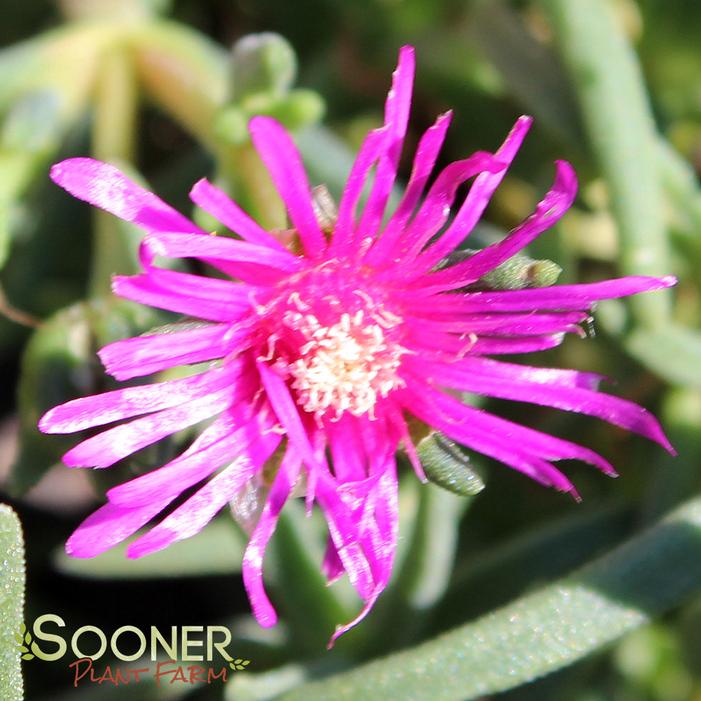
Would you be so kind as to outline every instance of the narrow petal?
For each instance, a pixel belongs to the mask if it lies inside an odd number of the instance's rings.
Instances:
[[[415,375],[411,394],[418,402],[421,395],[426,397],[416,409],[405,407],[423,421],[430,412],[432,416],[430,424],[442,431],[458,442],[471,447],[516,468],[516,460],[531,457],[543,460],[575,459],[589,463],[610,474],[616,474],[611,465],[599,455],[587,448],[520,425],[467,405],[452,397],[431,387]],[[515,461],[509,461],[509,450],[514,451]],[[420,393],[416,388],[423,388]],[[502,457],[496,455],[497,450]]]
[[[110,502],[119,505],[132,507],[142,505],[167,495],[177,496],[206,478],[223,466],[246,457],[255,461],[270,453],[280,442],[280,436],[269,431],[270,427],[259,421],[253,420],[244,412],[239,411],[220,417],[204,430],[184,453],[159,468],[114,487],[106,493]]]
[[[407,346],[420,353],[431,352],[439,356],[451,360],[459,359],[467,355],[491,355],[531,353],[554,348],[560,345],[565,337],[565,333],[508,338],[471,335],[458,336],[454,334],[441,333],[430,329],[423,329],[418,325],[410,330],[407,340]]]
[[[220,413],[230,405],[240,400],[253,389],[249,384],[239,383],[182,405],[163,410],[118,426],[105,431],[80,443],[63,456],[63,460],[66,465],[74,467],[107,467],[141,449],[177,432]]]
[[[450,164],[440,173],[431,187],[423,203],[409,224],[393,250],[387,251],[387,262],[391,263],[391,271],[399,273],[401,278],[406,278],[408,271],[408,259],[415,257],[432,237],[440,231],[450,215],[450,210],[459,187],[469,179],[487,172],[498,172],[505,169],[505,165],[489,152],[477,152],[468,158]],[[395,271],[398,260],[404,260],[404,264]]]
[[[234,382],[242,372],[242,366],[236,363],[188,377],[145,386],[131,387],[69,401],[50,410],[39,421],[39,429],[47,433],[70,433],[128,418],[180,405],[224,388]]]
[[[319,258],[326,249],[326,239],[318,224],[312,205],[312,194],[299,152],[284,128],[272,118],[258,115],[250,121],[249,128],[254,145],[267,168],[278,191],[286,206],[295,229],[299,234],[306,255],[311,258]]]
[[[658,443],[674,454],[674,451],[656,418],[644,408],[626,400],[579,387],[550,386],[544,383],[532,382],[487,376],[447,363],[441,366],[423,363],[422,367],[426,378],[444,386],[488,396],[543,405],[597,417],[625,429],[639,434]]]
[[[275,477],[258,523],[252,534],[244,554],[242,570],[243,580],[254,615],[259,624],[269,628],[277,623],[277,615],[266,594],[263,581],[263,563],[266,547],[275,530],[280,513],[291,493],[300,474],[301,462],[293,450],[288,448]]]
[[[356,418],[346,413],[338,421],[328,422],[326,429],[333,465],[333,473],[340,482],[363,480],[367,475],[365,447],[359,432],[358,423]]]
[[[398,64],[393,74],[392,86],[388,94],[385,109],[385,124],[388,130],[387,146],[380,158],[374,182],[358,227],[361,237],[374,237],[379,227],[394,184],[409,117],[415,70],[415,57],[413,47],[404,46],[400,49]]]
[[[166,507],[170,500],[157,499],[137,508],[128,508],[108,503],[89,516],[75,531],[68,539],[65,548],[68,555],[78,558],[92,558],[108,550],[133,534]]]
[[[406,318],[406,322],[420,324],[427,329],[432,329],[438,332],[449,332],[463,334],[484,334],[498,336],[528,336],[557,333],[573,332],[583,334],[580,324],[590,318],[589,312],[576,312],[541,314],[537,313],[513,314],[479,314],[455,315],[448,319],[440,319],[436,313],[430,318]]]
[[[339,206],[338,214],[329,249],[329,255],[347,255],[354,247],[356,209],[372,167],[376,163],[386,146],[388,136],[387,127],[370,131],[365,138],[360,148],[347,179]]]
[[[195,295],[194,289],[189,291],[184,287],[182,291],[161,287],[153,276],[146,274],[130,276],[113,276],[112,289],[115,295],[149,306],[214,322],[235,322],[251,309],[250,294],[242,284],[238,290],[236,284],[202,277],[202,285]],[[226,285],[230,286],[227,291]],[[188,276],[194,278],[198,276]]]
[[[176,542],[190,537],[201,531],[214,517],[236,494],[260,467],[249,460],[246,456],[242,456],[214,477],[209,482],[150,531],[130,544],[127,550],[127,557],[138,558],[163,549]]]
[[[337,492],[335,486],[322,479],[319,483],[317,493],[318,501],[324,513],[328,525],[330,537],[333,541],[336,550],[351,583],[362,599],[367,601],[371,597],[375,587],[370,564],[365,550],[363,546],[363,537],[358,533],[350,511]],[[371,551],[371,545],[367,544],[367,551]]]
[[[494,155],[496,161],[501,163],[502,167],[496,171],[483,173],[477,177],[464,202],[452,223],[436,243],[431,246],[421,257],[418,264],[421,269],[428,270],[459,246],[474,228],[481,217],[494,192],[502,181],[532,124],[532,118],[528,116],[521,116],[514,125],[504,142]]]
[[[431,290],[442,290],[459,288],[475,281],[517,253],[543,232],[559,221],[573,203],[577,190],[577,182],[574,170],[570,164],[564,161],[556,161],[556,176],[553,186],[538,204],[534,213],[522,224],[497,243],[482,249],[465,261],[436,272],[428,277],[426,283]]]
[[[322,572],[326,578],[329,585],[336,581],[343,575],[345,571],[332,537],[328,537],[324,556],[321,567]]]
[[[405,452],[419,480],[425,483],[428,481],[424,470],[415,447],[408,427],[401,410],[392,405],[389,410],[389,419],[400,437]]]
[[[455,359],[455,367],[486,377],[495,377],[519,382],[524,381],[530,383],[564,387],[580,387],[596,391],[600,382],[607,378],[597,373],[587,372],[565,369],[534,367],[505,362],[483,357],[466,356],[460,359]],[[417,364],[414,369],[421,368]]]
[[[445,310],[469,312],[501,312],[557,310],[562,311],[590,309],[594,303],[600,300],[617,298],[673,286],[678,282],[674,276],[665,276],[660,278],[641,276],[629,276],[621,278],[586,284],[562,285],[520,290],[473,292],[458,294],[433,295],[425,302],[439,312]]]
[[[76,197],[137,225],[150,232],[171,231],[190,233],[205,233],[193,223],[157,197],[132,181],[112,165],[89,158],[72,158],[58,163],[51,168],[51,178],[59,185]]]
[[[436,162],[440,150],[444,142],[446,133],[452,118],[452,112],[449,111],[439,116],[435,123],[423,135],[419,142],[414,158],[411,175],[405,191],[399,204],[381,235],[372,247],[366,256],[366,264],[371,265],[376,265],[389,256],[404,230],[417,205]]]
[[[247,214],[222,190],[211,184],[205,179],[201,179],[193,187],[190,193],[192,201],[223,224],[233,232],[245,240],[256,245],[265,246],[278,250],[285,250],[283,245],[277,239],[264,229]]]
[[[107,372],[120,381],[148,375],[181,365],[193,364],[222,358],[228,354],[248,347],[251,332],[248,328],[230,324],[210,324],[206,325],[195,325],[187,330],[129,338],[114,342],[104,347],[97,353]]]
[[[165,232],[150,234],[142,241],[141,252],[142,264],[146,267],[151,266],[156,256],[162,256],[174,258],[199,258],[205,260],[211,259],[235,263],[253,263],[289,273],[299,272],[304,266],[304,261],[286,250],[277,250],[235,239],[210,235],[206,236]]]
[[[257,365],[259,373],[269,401],[275,414],[286,432],[288,439],[299,455],[310,470],[324,470],[310,442],[309,437],[300,417],[295,403],[284,380],[264,362],[259,361]]]

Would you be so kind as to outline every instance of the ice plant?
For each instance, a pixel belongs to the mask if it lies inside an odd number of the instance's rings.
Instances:
[[[423,478],[407,425],[408,417],[441,431],[453,440],[559,490],[573,492],[573,485],[552,463],[577,458],[613,474],[611,465],[592,450],[514,423],[460,402],[458,391],[523,401],[599,417],[671,448],[655,418],[638,405],[597,391],[599,377],[591,373],[532,367],[490,357],[533,352],[557,346],[568,332],[579,332],[595,301],[671,286],[674,278],[629,277],[589,284],[502,291],[470,291],[470,285],[516,253],[563,216],[575,198],[576,177],[569,163],[557,161],[554,183],[530,217],[501,240],[454,264],[444,262],[475,226],[523,141],[532,119],[521,117],[496,153],[480,152],[445,167],[426,188],[452,116],[443,113],[420,139],[404,196],[392,212],[386,212],[406,131],[414,73],[414,50],[403,47],[387,101],[383,126],[367,134],[350,173],[333,226],[320,226],[301,159],[289,135],[272,118],[256,117],[249,123],[253,142],[286,205],[296,241],[293,252],[204,179],[191,190],[192,200],[241,238],[210,235],[107,164],[79,157],[55,165],[51,177],[70,193],[143,228],[140,275],[114,278],[114,292],[121,297],[201,320],[182,329],[121,340],[103,348],[99,355],[107,371],[120,381],[146,376],[177,366],[207,363],[190,376],[74,400],[50,410],[39,422],[44,432],[68,433],[128,420],[84,440],[63,457],[68,466],[104,468],[177,431],[211,419],[187,450],[163,466],[107,491],[108,503],[88,518],[67,541],[67,552],[78,557],[93,557],[134,534],[193,486],[199,490],[128,546],[129,557],[141,557],[195,534],[248,485],[268,485],[267,501],[250,537],[244,560],[244,580],[255,616],[262,625],[273,625],[277,618],[261,583],[264,552],[285,502],[301,482],[310,508],[317,503],[328,521],[329,541],[322,567],[330,582],[345,573],[365,605],[355,621],[337,628],[336,636],[365,616],[390,579],[398,532],[396,452],[402,446]],[[232,280],[159,268],[158,258],[197,258]],[[458,187],[474,178],[463,204],[453,209]],[[360,197],[370,181],[369,194],[360,212]]]

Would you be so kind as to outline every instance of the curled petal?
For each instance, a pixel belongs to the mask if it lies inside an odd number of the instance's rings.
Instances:
[[[504,142],[494,155],[497,162],[501,163],[502,167],[493,171],[484,172],[477,177],[464,202],[452,223],[436,243],[431,246],[421,257],[417,264],[424,270],[430,269],[451,252],[466,238],[476,225],[495,191],[503,179],[511,163],[515,157],[532,124],[532,118],[528,116],[521,116],[514,125]]]
[[[475,281],[520,251],[544,231],[554,225],[562,217],[572,204],[576,195],[577,185],[576,175],[571,165],[564,161],[557,161],[555,181],[551,189],[537,206],[535,212],[522,224],[507,235],[502,241],[482,249],[468,259],[456,265],[446,268],[427,277],[426,286],[435,291],[460,288]]]
[[[262,626],[267,627],[277,624],[277,615],[265,592],[263,581],[263,561],[266,547],[275,530],[280,513],[291,493],[300,473],[301,461],[289,447],[275,477],[258,523],[252,534],[244,554],[242,571],[244,584],[256,619]]]

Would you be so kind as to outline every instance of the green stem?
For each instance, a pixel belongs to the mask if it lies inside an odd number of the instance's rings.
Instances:
[[[671,272],[670,257],[663,212],[663,200],[657,153],[657,135],[638,62],[607,0],[539,0],[550,20],[561,56],[573,82],[582,114],[586,135],[609,189],[612,211],[618,223],[621,248],[621,266],[624,273],[660,276]],[[653,295],[640,295],[630,301],[638,325],[653,326],[662,325],[670,315],[670,294],[664,291]]]
[[[252,145],[248,143],[237,147],[231,146],[220,149],[219,166],[229,184],[237,201],[245,204],[250,214],[265,228],[269,230],[287,228],[287,217],[285,208],[265,167]]]
[[[138,93],[132,61],[122,46],[115,44],[107,49],[102,59],[99,78],[96,84],[94,116],[92,133],[93,151],[98,159],[110,162],[117,161],[133,162],[135,153],[135,140],[138,103]],[[122,244],[117,222],[112,215],[97,211],[94,215],[95,226],[90,285],[91,296],[109,293],[112,273],[117,272],[118,261],[122,258]]]

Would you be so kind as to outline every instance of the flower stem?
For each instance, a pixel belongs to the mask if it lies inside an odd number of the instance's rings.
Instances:
[[[120,45],[111,45],[103,55],[100,67],[100,79],[96,82],[94,119],[92,132],[93,152],[98,159],[110,162],[119,161],[133,162],[135,154],[135,139],[138,102],[138,94],[133,67],[127,52]],[[117,230],[118,224],[112,215],[97,211],[95,215],[95,236],[93,248],[90,283],[90,294],[95,296],[109,292],[112,273],[120,271],[119,261],[123,258],[121,239]]]

